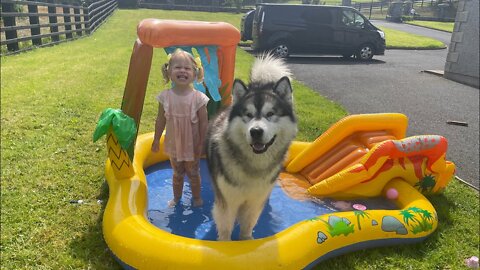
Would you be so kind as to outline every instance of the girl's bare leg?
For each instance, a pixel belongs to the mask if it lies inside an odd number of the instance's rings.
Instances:
[[[195,207],[199,207],[203,205],[203,201],[201,197],[201,179],[199,171],[199,160],[194,160],[196,161],[188,162],[184,162],[186,163],[185,167],[187,176],[189,177],[193,200],[193,206]]]
[[[183,190],[184,180],[185,170],[185,166],[184,162],[178,162],[174,159],[170,159],[172,168],[173,170],[173,176],[172,181],[173,195],[174,195],[173,199],[168,202],[169,207],[174,207],[180,200],[182,196]]]

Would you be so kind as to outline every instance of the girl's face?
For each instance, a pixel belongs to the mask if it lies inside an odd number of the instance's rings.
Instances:
[[[193,65],[190,59],[183,56],[179,56],[171,61],[169,69],[169,76],[171,81],[180,86],[185,86],[190,84],[194,81],[196,77],[196,73]]]

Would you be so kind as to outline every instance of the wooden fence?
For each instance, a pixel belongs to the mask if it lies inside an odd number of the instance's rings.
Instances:
[[[103,0],[93,3],[87,7],[61,4],[19,0],[1,0],[1,55],[3,56],[28,50],[38,47],[48,46],[75,39],[91,34],[111,15],[118,5],[117,0]]]
[[[384,8],[388,9],[389,4],[384,2],[375,2],[371,1],[373,2],[358,2],[352,3],[352,7],[353,7],[363,13],[365,13],[366,10],[375,9],[379,9],[383,10]]]

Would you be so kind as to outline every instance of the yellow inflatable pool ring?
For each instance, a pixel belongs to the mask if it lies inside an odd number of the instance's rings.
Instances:
[[[422,240],[435,230],[438,222],[435,210],[431,204],[419,191],[406,181],[400,178],[392,179],[385,184],[380,195],[385,195],[386,191],[393,188],[400,194],[394,201],[399,209],[393,210],[357,210],[333,213],[304,220],[272,236],[248,241],[240,241],[222,242],[193,239],[172,234],[153,225],[147,218],[147,185],[144,169],[169,158],[160,152],[154,154],[150,152],[153,133],[138,136],[133,165],[135,172],[133,176],[121,179],[116,178],[110,159],[106,163],[106,177],[109,185],[110,195],[104,215],[103,224],[104,237],[111,251],[125,268],[144,269],[247,269],[255,267],[261,269],[298,269],[307,268],[333,256],[369,247],[417,242]],[[304,143],[294,142],[291,149],[306,147]]]

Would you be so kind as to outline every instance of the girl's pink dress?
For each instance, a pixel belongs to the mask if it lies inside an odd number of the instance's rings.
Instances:
[[[199,120],[197,116],[197,112],[200,108],[208,103],[209,99],[206,95],[199,91],[194,90],[182,96],[175,93],[170,89],[160,92],[156,98],[162,105],[165,111],[166,123],[166,132],[164,146],[165,151],[169,156],[177,161],[192,161],[198,158],[201,153],[195,153],[195,145],[202,144],[199,132]]]

